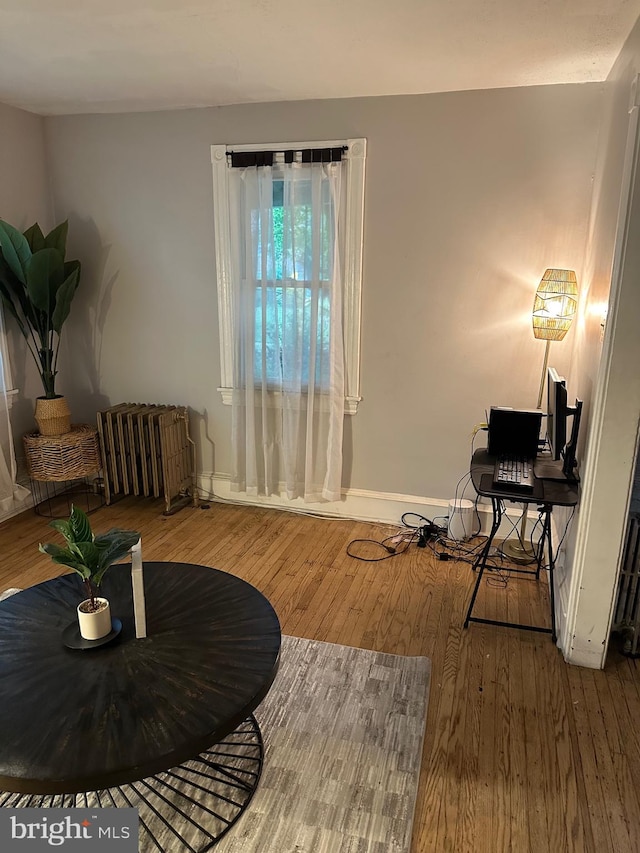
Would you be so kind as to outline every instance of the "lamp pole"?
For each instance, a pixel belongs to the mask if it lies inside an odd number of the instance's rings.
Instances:
[[[577,307],[577,282],[574,270],[547,269],[536,291],[532,315],[534,336],[538,339],[544,339],[546,344],[537,404],[537,409],[541,409],[549,356],[551,340],[562,340],[568,331]],[[525,564],[532,562],[537,558],[533,549],[526,541],[527,505],[525,502],[523,510],[518,540],[505,540],[502,545],[502,552],[516,563]]]
[[[546,342],[545,352],[542,371],[537,404],[537,408],[540,409],[542,405],[542,400],[545,381],[548,364],[550,345],[552,340],[548,339]]]

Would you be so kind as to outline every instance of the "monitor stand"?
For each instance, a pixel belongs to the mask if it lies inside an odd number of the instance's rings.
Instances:
[[[556,481],[566,481],[567,479],[563,469],[563,461],[537,457],[534,462],[534,475],[536,478]]]

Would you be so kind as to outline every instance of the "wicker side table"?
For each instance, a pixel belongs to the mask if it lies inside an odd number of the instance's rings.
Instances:
[[[68,514],[73,502],[89,513],[104,504],[103,494],[94,492],[89,485],[88,477],[99,472],[102,466],[97,428],[86,424],[73,424],[69,433],[54,436],[42,435],[37,432],[24,434],[23,439],[28,472],[34,497],[34,512],[49,517],[62,517]]]

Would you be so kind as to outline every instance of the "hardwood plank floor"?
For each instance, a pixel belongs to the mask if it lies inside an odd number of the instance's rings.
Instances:
[[[640,692],[637,662],[611,652],[606,670],[598,672],[567,666],[548,636],[479,624],[461,627],[474,580],[468,562],[438,561],[430,550],[411,545],[405,553],[380,562],[361,562],[346,555],[347,543],[356,538],[384,539],[390,528],[346,520],[332,520],[267,509],[212,503],[209,510],[186,508],[170,518],[162,516],[162,502],[128,498],[96,512],[91,518],[98,532],[117,525],[142,532],[144,559],[202,563],[235,573],[265,592],[278,612],[284,633],[400,654],[428,656],[432,662],[432,680],[412,853],[462,852],[602,853],[640,850]],[[28,586],[61,573],[37,548],[39,541],[56,541],[57,535],[43,519],[29,512],[0,525],[0,588]],[[545,585],[523,576],[509,578],[505,587],[494,575],[479,593],[477,615],[500,616],[547,624],[549,603]]]

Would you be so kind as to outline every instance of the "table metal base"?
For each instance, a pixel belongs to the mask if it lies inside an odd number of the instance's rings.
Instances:
[[[124,785],[104,790],[73,794],[41,795],[0,792],[0,807],[101,807],[133,807],[139,809],[140,823],[139,853],[181,850],[202,853],[214,846],[236,822],[250,803],[261,775],[264,751],[261,731],[252,714],[233,732],[222,741],[196,758],[168,771]]]

